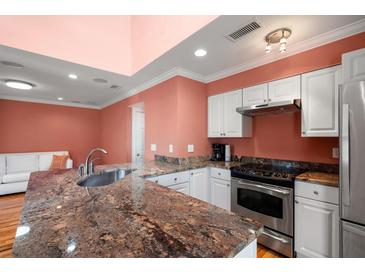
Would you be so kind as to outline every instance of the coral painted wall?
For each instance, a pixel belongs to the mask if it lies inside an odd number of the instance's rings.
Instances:
[[[101,112],[101,145],[111,152],[103,159],[107,163],[114,163],[131,161],[131,137],[132,127],[131,123],[132,111],[131,106],[143,102],[145,110],[145,159],[153,159],[155,153],[150,150],[150,144],[157,144],[157,154],[176,156],[183,156],[204,155],[208,153],[209,149],[208,139],[206,138],[207,126],[205,85],[199,82],[182,77],[175,77],[104,109]],[[187,144],[194,144],[194,153],[187,153]],[[168,152],[169,143],[173,145],[174,149],[173,153]]]
[[[65,150],[69,151],[74,162],[74,168],[84,161],[89,150],[99,145],[100,133],[100,114],[98,110],[33,103],[5,100],[0,100],[0,153],[33,152],[52,151]]]
[[[338,147],[338,138],[300,137],[301,133],[301,128],[300,113],[294,114],[285,114],[259,117],[255,117],[253,121],[253,138],[242,138],[210,139],[210,143],[226,143],[232,145],[234,154],[241,155],[282,159],[306,161],[329,163],[338,163],[337,159],[332,158],[332,147]],[[354,50],[365,47],[365,32],[303,52],[250,70],[245,71],[229,77],[209,83],[207,85],[207,96],[220,93],[239,88],[242,88],[307,72],[340,64],[342,54]]]
[[[104,159],[105,163],[121,163],[131,161],[131,138],[132,126],[131,122],[132,116],[132,110],[131,106],[143,102],[145,110],[145,159],[153,159],[154,154],[150,150],[150,143],[157,144],[157,153],[168,155],[168,144],[172,143],[176,138],[177,134],[176,116],[177,94],[177,81],[175,77],[166,81],[135,95],[101,110],[101,146],[106,149],[109,153]]]
[[[196,155],[210,155],[210,145],[207,138],[207,105],[206,88],[205,84],[189,79],[182,77],[177,77],[178,86],[177,115],[178,135],[177,140],[178,148],[177,155],[181,157],[186,157]],[[187,152],[187,148],[188,144],[194,144],[194,153]]]

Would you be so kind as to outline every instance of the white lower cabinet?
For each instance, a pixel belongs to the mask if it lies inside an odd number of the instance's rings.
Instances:
[[[186,183],[182,183],[170,186],[169,188],[173,189],[179,192],[183,193],[187,195],[190,195],[190,189],[189,182],[184,182]]]
[[[195,198],[208,202],[210,202],[209,187],[208,173],[208,169],[206,168],[202,168],[200,169],[191,170],[190,173],[190,195]]]
[[[230,211],[231,205],[231,194],[230,171],[226,169],[214,168],[203,168],[187,171],[169,174],[148,178],[147,180],[180,192],[193,197],[210,203],[216,206]]]
[[[216,206],[230,211],[231,205],[231,188],[230,181],[228,181],[212,177],[210,178],[211,192],[211,203]]]
[[[325,258],[339,257],[339,209],[338,205],[318,200],[314,200],[313,197],[301,197],[296,194],[295,199],[295,250],[298,257]],[[311,193],[300,190],[300,195],[304,194],[306,195]],[[322,192],[326,187],[330,192],[332,187],[327,187],[321,186]],[[313,195],[320,195],[319,191],[315,190]],[[310,183],[307,183],[308,189],[312,187]]]

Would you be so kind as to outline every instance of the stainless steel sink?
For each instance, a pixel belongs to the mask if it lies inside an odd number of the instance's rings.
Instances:
[[[94,174],[83,178],[77,183],[79,186],[86,187],[96,187],[108,185],[120,180],[122,180],[126,175],[130,174],[133,170],[129,169],[114,169],[116,170],[105,171],[99,174]]]

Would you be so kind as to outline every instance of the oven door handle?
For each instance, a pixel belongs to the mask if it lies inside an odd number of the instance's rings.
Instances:
[[[271,191],[285,195],[289,195],[290,193],[290,191],[289,190],[285,190],[274,188],[271,187],[258,184],[253,184],[245,182],[239,181],[238,180],[238,184],[241,185],[249,186],[251,187],[263,189]]]
[[[264,230],[262,234],[272,238],[279,241],[283,243],[288,243],[288,240],[285,239],[271,234],[266,232],[266,230],[265,232]]]

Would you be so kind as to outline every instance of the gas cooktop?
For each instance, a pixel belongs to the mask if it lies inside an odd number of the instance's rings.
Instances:
[[[236,178],[245,179],[253,181],[257,181],[265,183],[287,187],[294,188],[294,183],[295,177],[304,172],[306,170],[289,167],[281,166],[262,165],[258,164],[246,164],[241,166],[231,167],[231,176]]]

